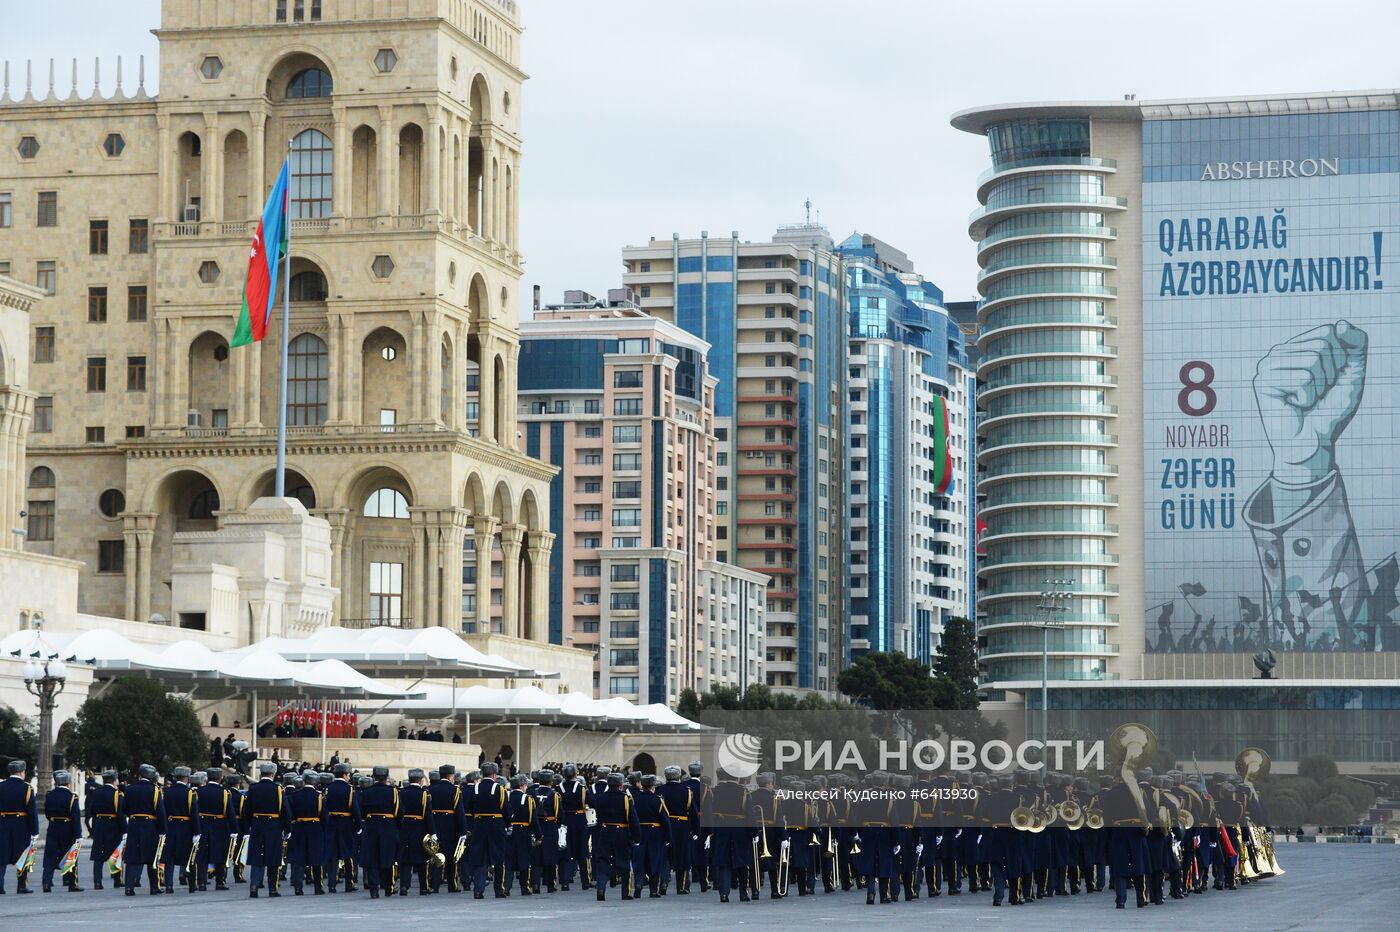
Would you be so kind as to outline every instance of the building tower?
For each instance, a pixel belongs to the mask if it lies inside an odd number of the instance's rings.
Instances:
[[[54,486],[34,493],[55,503],[50,534],[31,537],[31,549],[85,561],[82,611],[199,626],[173,603],[169,583],[178,534],[208,531],[271,490],[279,342],[230,349],[256,219],[284,158],[291,158],[291,237],[288,492],[331,525],[339,623],[462,626],[464,595],[474,595],[477,626],[543,640],[550,535],[546,527],[550,470],[521,452],[515,421],[521,72],[517,10],[512,0],[396,0],[368,2],[166,0],[161,13],[159,97],[121,71],[115,96],[29,92],[0,102],[0,190],[14,208],[12,223],[0,231],[0,267],[48,292],[33,321],[35,420],[27,467],[54,477]],[[464,567],[486,552],[496,565],[463,594]]]

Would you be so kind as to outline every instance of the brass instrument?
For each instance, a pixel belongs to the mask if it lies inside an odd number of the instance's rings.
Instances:
[[[165,870],[162,858],[163,854],[163,850],[166,842],[166,835],[162,834],[159,838],[155,851],[154,859],[154,863],[156,870],[158,887],[164,888]]]
[[[1085,813],[1083,807],[1072,797],[1059,804],[1056,808],[1060,818],[1069,830],[1076,831],[1082,828],[1085,823]]]
[[[468,837],[465,833],[458,840],[454,852],[453,858],[454,862],[460,864],[467,845]]]
[[[1245,852],[1240,852],[1241,870],[1247,862],[1254,873],[1245,875],[1251,879],[1255,877],[1278,876],[1284,873],[1276,860],[1272,834],[1251,823],[1250,830],[1249,858],[1244,857]],[[1235,769],[1249,788],[1251,796],[1258,800],[1258,792],[1254,780],[1269,775],[1271,767],[1271,756],[1259,747],[1247,747],[1238,754],[1235,761]],[[1245,833],[1241,827],[1241,845],[1245,842]]]
[[[228,844],[224,868],[226,874],[233,869],[236,853],[238,846],[238,836],[234,835],[230,839]]]
[[[1011,827],[1020,831],[1028,831],[1034,822],[1036,813],[1031,808],[1024,806],[1018,806],[1011,812]]]
[[[186,871],[187,875],[193,875],[196,867],[200,842],[202,834],[195,834],[192,839],[191,844],[191,850],[186,865]]]
[[[779,896],[785,896],[788,890],[790,866],[790,841],[786,839],[780,845],[780,852],[778,861],[777,890]]]
[[[445,867],[446,863],[446,857],[441,853],[440,844],[436,838],[430,834],[425,834],[421,842],[421,846],[428,853],[431,866],[441,869]]]
[[[1195,818],[1188,808],[1183,807],[1179,810],[1178,817],[1178,822],[1181,828],[1186,831],[1191,830],[1195,824]]]

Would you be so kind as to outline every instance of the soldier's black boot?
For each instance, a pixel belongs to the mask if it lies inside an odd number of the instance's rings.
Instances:
[[[866,905],[875,905],[875,893],[874,884],[868,880],[865,885],[866,893]]]

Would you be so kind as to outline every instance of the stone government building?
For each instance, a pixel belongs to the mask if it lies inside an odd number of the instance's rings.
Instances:
[[[66,95],[18,74],[0,98],[0,272],[48,292],[30,313],[30,391],[35,395],[25,471],[26,551],[83,561],[79,612],[200,627],[171,604],[176,532],[210,532],[272,490],[279,340],[230,350],[257,215],[288,151],[292,162],[288,491],[330,524],[337,623],[432,625],[545,640],[549,553],[548,496],[553,469],[523,454],[516,426],[519,136],[519,22],[513,0],[164,0],[160,28],[159,96],[124,74],[113,97]],[[490,572],[476,572],[476,553],[492,554]]]

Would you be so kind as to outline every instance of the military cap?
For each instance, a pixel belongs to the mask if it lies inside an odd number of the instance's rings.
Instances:
[[[609,786],[613,788],[620,788],[623,786],[624,782],[623,774],[619,772],[609,772],[607,775],[607,781]]]
[[[328,786],[334,782],[335,778],[334,774],[326,772],[318,773],[317,781],[318,785],[322,787]]]
[[[20,760],[11,760],[8,765],[8,771],[10,775],[16,775],[25,772],[26,766],[24,761]]]
[[[699,760],[693,761],[688,765],[689,776],[698,777],[703,773],[703,764]]]
[[[173,777],[178,780],[181,779],[189,778],[192,774],[191,768],[182,765],[174,768],[172,772]]]
[[[541,769],[539,772],[542,778],[547,780],[551,778],[555,775],[555,771],[551,768],[546,767]]]
[[[577,775],[577,766],[573,763],[567,763],[562,767],[564,776],[571,778]]]
[[[193,786],[204,786],[208,781],[208,775],[203,771],[197,771],[192,773],[190,779]]]
[[[410,783],[415,783],[425,777],[425,771],[421,768],[412,768],[408,771],[407,778]]]
[[[468,773],[466,778],[469,782],[473,782],[482,779],[483,775],[480,770],[473,770]]]
[[[318,775],[316,771],[312,768],[306,768],[301,771],[301,774],[304,779],[311,780],[315,779]]]
[[[640,771],[633,771],[628,774],[627,779],[629,783],[638,783],[642,779],[642,775]]]
[[[1155,775],[1153,769],[1149,767],[1145,767],[1137,770],[1135,774],[1136,779],[1140,782],[1148,781],[1149,782],[1153,780]]]
[[[515,787],[523,787],[529,782],[529,778],[524,773],[518,773],[510,778],[510,784]]]
[[[611,772],[609,768],[605,766],[599,766],[596,771],[596,778],[606,780],[608,776]]]
[[[223,772],[221,768],[213,767],[209,767],[204,772],[207,779],[210,783],[217,783],[221,781],[223,777]]]
[[[71,774],[66,770],[58,770],[53,775],[53,779],[56,786],[68,786],[71,782]]]
[[[762,787],[773,786],[775,779],[775,775],[770,772],[764,772],[757,775],[757,784]]]
[[[654,788],[657,783],[657,777],[652,774],[648,774],[641,777],[641,784],[643,788]]]
[[[488,761],[482,764],[480,769],[483,777],[494,777],[498,772],[498,766],[493,762]]]
[[[345,762],[341,762],[334,765],[333,770],[334,775],[338,777],[348,775],[351,773],[351,765]]]
[[[1099,778],[1099,783],[1100,789],[1108,789],[1112,787],[1114,783],[1113,777],[1108,775],[1101,775]]]
[[[680,780],[682,776],[682,769],[677,765],[669,765],[664,770],[665,779],[669,782],[675,782]]]
[[[105,781],[109,781],[116,780],[118,776],[117,772],[113,769],[105,769],[101,774],[101,778]]]
[[[149,764],[141,764],[138,768],[138,778],[145,779],[153,781],[157,779],[158,773],[155,767]]]
[[[562,783],[564,778],[561,774],[555,773],[549,778],[551,786],[560,786]]]
[[[375,781],[371,776],[365,775],[360,775],[358,778],[358,785],[362,790],[372,786]]]
[[[372,769],[371,774],[373,779],[377,781],[387,780],[389,773],[388,767],[384,765],[375,765]]]
[[[456,774],[456,770],[454,764],[443,764],[438,769],[438,774],[440,778],[445,779],[451,778]]]
[[[224,778],[224,785],[230,789],[238,789],[240,782],[239,775],[231,774]]]

